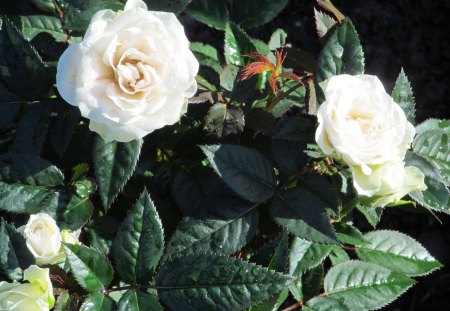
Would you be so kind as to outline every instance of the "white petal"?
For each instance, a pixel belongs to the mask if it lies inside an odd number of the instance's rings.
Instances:
[[[138,9],[138,8],[142,9],[147,10],[147,5],[141,0],[128,0],[125,6],[124,11],[126,11],[132,9]]]
[[[76,106],[77,104],[76,93],[75,95],[76,87],[77,71],[79,60],[79,43],[73,43],[65,50],[60,59],[57,66],[56,83],[57,88],[62,98],[67,102],[72,105]]]

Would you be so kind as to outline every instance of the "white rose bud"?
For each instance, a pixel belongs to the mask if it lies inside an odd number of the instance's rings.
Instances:
[[[386,92],[382,84],[376,76],[366,75],[337,75],[324,82],[323,88],[325,96],[325,102],[320,106],[317,114],[319,126],[316,132],[316,142],[325,154],[331,154],[336,153],[346,164],[354,166],[360,166],[363,172],[367,175],[371,173],[371,166],[389,162],[402,162],[415,134],[415,130],[412,124],[408,122],[402,109]]]
[[[0,282],[0,311],[49,311],[54,305],[55,300],[53,294],[53,288],[49,276],[49,269],[43,269],[33,265],[24,271],[24,280],[29,282],[27,283],[19,283],[15,282],[11,283],[4,282]]]
[[[370,197],[374,197],[374,201],[372,202],[372,206],[377,207],[383,207],[390,203],[397,201],[410,192],[417,190],[422,191],[428,189],[424,182],[424,174],[417,168],[412,166],[408,167],[405,167],[403,162],[389,162],[378,166],[372,167],[372,173],[368,175],[365,174],[359,166],[352,166],[353,183],[355,188],[359,194]]]
[[[62,238],[59,227],[57,225],[54,219],[47,214],[41,213],[29,216],[30,218],[23,231],[24,238],[25,238],[27,247],[34,256],[38,265],[53,264],[58,263],[64,260],[65,256],[62,250]]]
[[[124,11],[116,12],[109,10],[101,10],[94,15],[82,42],[71,44],[61,57],[58,64],[56,80],[59,93],[70,104],[79,107],[82,115],[90,120],[90,129],[98,133],[107,141],[115,140],[125,142],[140,138],[160,128],[178,122],[187,109],[187,99],[195,94],[197,87],[195,79],[199,66],[198,62],[189,48],[189,43],[185,35],[183,27],[173,13],[148,11],[145,3],[140,0],[130,0],[126,3]]]

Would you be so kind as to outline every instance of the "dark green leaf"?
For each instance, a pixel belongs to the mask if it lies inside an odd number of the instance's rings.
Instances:
[[[79,284],[85,289],[91,292],[99,291],[105,289],[112,281],[114,271],[110,263],[98,250],[86,247],[87,246],[72,244],[64,244],[64,250],[69,265],[73,275]]]
[[[38,8],[43,11],[51,13],[55,13],[56,11],[55,2],[52,0],[28,0],[32,3]]]
[[[87,196],[85,199],[80,197],[76,194],[70,194],[67,205],[63,208],[57,211],[57,221],[60,228],[63,229],[77,230],[86,224],[89,220],[92,215],[94,208],[92,203]]]
[[[29,42],[40,33],[44,32],[49,34],[57,41],[66,41],[67,37],[62,28],[61,20],[55,16],[39,15],[29,15],[25,16],[20,16],[21,24],[21,29],[24,36]]]
[[[134,170],[139,156],[142,145],[142,140],[135,140],[130,142],[124,143],[113,141],[107,143],[99,136],[97,136],[92,153],[96,178],[99,185],[100,195],[104,208],[108,209],[114,200],[127,182]]]
[[[28,266],[34,263],[34,258],[28,249],[25,241],[22,235],[16,231],[16,229],[5,222],[3,218],[0,218],[0,274],[3,274],[11,280],[22,280],[22,270],[28,268]]]
[[[392,97],[395,102],[401,107],[405,114],[407,118],[407,120],[413,124],[415,124],[415,103],[412,89],[407,77],[404,72],[403,67],[396,81],[395,86],[392,92]]]
[[[227,112],[227,105],[223,103],[217,103],[213,105],[212,105],[208,111],[205,117],[204,128],[207,131],[211,133],[216,133],[218,137],[221,137],[222,135],[223,124],[225,121],[226,116]]]
[[[316,61],[315,73],[316,83],[319,83],[333,76],[341,74],[346,74],[355,75],[364,73],[364,59],[361,44],[357,33],[351,21],[347,17],[344,20],[330,36],[325,43]]]
[[[373,228],[377,228],[376,227],[381,218],[383,211],[383,209],[378,207],[369,207],[358,204],[357,203],[356,207],[365,217],[366,219]]]
[[[63,156],[71,141],[72,136],[78,122],[80,118],[80,114],[79,109],[68,105],[64,105],[65,107],[58,112],[58,116],[55,118],[51,133],[51,143],[53,148],[57,154],[61,157]]]
[[[65,9],[64,20],[64,28],[69,30],[76,31],[85,31],[89,24],[93,15],[98,11],[106,9],[110,9],[114,11],[123,10],[124,6],[119,0],[64,0],[67,4]]]
[[[276,196],[270,207],[270,211],[272,216],[277,223],[284,227],[293,234],[303,239],[313,242],[331,244],[338,244],[334,230],[330,223],[326,210],[326,200],[315,192],[305,187],[298,187],[285,191]],[[333,191],[330,189],[319,189],[322,191]]]
[[[380,230],[365,234],[364,238],[371,243],[363,245],[357,247],[357,255],[362,260],[372,262],[396,272],[412,276],[418,276],[428,274],[434,270],[442,267],[442,264],[430,255],[424,247],[412,238],[402,233],[388,230]]]
[[[196,57],[200,64],[200,65],[209,67],[213,69],[220,74],[221,68],[217,51],[214,47],[210,45],[197,42],[190,42],[190,48]]]
[[[244,198],[252,202],[262,202],[270,198],[273,194],[276,182],[272,166],[268,160],[261,154],[255,150],[241,146],[229,145],[211,145],[211,146],[201,146],[211,165],[217,173],[231,189]]]
[[[213,198],[204,202],[202,205],[206,205],[207,210],[200,214],[193,217],[187,217],[182,220],[168,243],[163,259],[166,260],[171,257],[189,255],[210,252],[228,255],[237,251],[250,241],[255,233],[258,223],[258,213],[256,206],[242,200],[228,197]]]
[[[23,153],[34,154],[38,154],[41,152],[50,124],[50,119],[52,111],[51,104],[50,102],[39,102],[27,106],[27,107],[16,126],[16,131],[14,140],[9,149],[9,151]]]
[[[18,103],[1,103],[0,106],[0,130],[3,130],[3,128],[9,125],[14,119],[18,113],[21,107],[21,103],[20,102]],[[0,85],[0,95],[3,91]],[[2,96],[1,94],[0,96],[0,100],[2,100]]]
[[[82,311],[113,311],[117,310],[117,303],[109,296],[102,294],[93,294],[95,295],[88,296],[81,306],[79,310]]]
[[[147,3],[148,10],[154,11],[158,11],[171,12],[177,14],[184,10],[188,4],[189,4],[190,0],[143,0]]]
[[[289,274],[297,277],[299,276],[308,270],[317,266],[323,262],[330,252],[332,248],[332,245],[324,245],[312,243],[302,239],[295,237],[290,248],[289,253]]]
[[[198,207],[205,199],[228,194],[229,190],[217,174],[209,167],[200,166],[188,172],[182,171],[178,172],[174,177],[172,184],[172,192],[177,205],[185,216],[193,216],[199,213]]]
[[[119,226],[119,222],[114,218],[107,216],[98,218],[96,221],[91,221],[85,228],[91,246],[96,249],[100,251],[103,255],[107,256],[110,252],[111,247],[116,235]]]
[[[427,131],[440,129],[446,131],[447,131],[450,126],[450,120],[432,119],[433,118],[429,119],[428,119],[416,126],[416,134],[418,135],[423,133]]]
[[[193,0],[186,9],[186,12],[192,17],[203,23],[215,28],[220,29],[225,29],[228,19],[228,12],[226,4],[226,0],[218,0],[214,1],[208,0]]]
[[[315,117],[310,115],[302,115],[300,114],[292,118],[291,118],[280,126],[274,138],[295,141],[307,142],[311,143],[314,142],[314,135],[316,127],[317,122]]]
[[[256,48],[252,42],[250,38],[240,27],[233,23],[227,23],[225,30],[225,42],[224,49],[225,59],[227,64],[233,64],[239,66],[243,66],[248,62],[248,58],[245,58],[244,54],[248,54],[256,51]]]
[[[306,143],[292,141],[281,139],[272,139],[272,155],[274,160],[283,173],[287,174],[287,176],[292,176],[300,173],[309,160],[309,158],[304,151],[306,148]]]
[[[282,290],[293,281],[290,277],[251,263],[232,258],[209,255],[185,256],[163,264],[157,275],[156,283],[160,298],[174,310],[240,310],[268,298]]]
[[[435,128],[422,132],[414,138],[413,147],[413,151],[417,154],[425,158],[437,168],[440,174],[445,180],[447,186],[450,186],[450,124],[444,127],[444,123],[440,122],[442,127],[436,126]],[[425,128],[428,125],[424,125]]]
[[[53,311],[72,311],[77,309],[78,307],[78,296],[74,295],[72,295],[67,291],[63,291],[58,297],[56,301],[54,306]]]
[[[153,273],[162,255],[164,244],[164,237],[162,225],[157,212],[146,190],[140,196],[133,208],[122,223],[117,234],[114,244],[114,256],[116,269],[118,274],[122,280],[128,283],[145,283],[151,280]]]
[[[335,226],[336,231],[336,235],[338,239],[341,243],[345,243],[354,245],[359,244],[359,245],[368,243],[370,242],[366,241],[362,233],[355,227],[349,224],[341,223],[337,223]]]
[[[5,85],[7,89],[21,97],[31,100],[35,100],[40,99],[47,95],[50,88],[50,80],[48,79],[47,72],[41,59],[37,52],[31,45],[22,35],[16,27],[5,17],[0,25],[2,29],[0,31],[0,65],[2,69],[0,77],[0,81]]]
[[[447,187],[444,179],[439,173],[435,167],[425,159],[415,154],[408,152],[406,155],[405,160],[406,166],[414,166],[420,169],[425,176],[425,183],[428,188],[424,191],[414,191],[409,194],[415,201],[427,208],[437,211],[444,212],[450,214],[450,206],[449,201],[450,193]]]
[[[303,300],[307,300],[318,295],[320,292],[322,287],[324,276],[324,269],[322,264],[321,264],[305,272],[301,277],[301,284],[297,283],[297,286],[300,286],[301,291]],[[291,288],[292,291],[292,285]]]
[[[289,0],[248,0],[244,1],[240,0],[229,0],[232,9],[230,12],[230,19],[243,28],[253,28],[264,24],[268,22],[278,15],[287,4]]]
[[[4,210],[16,213],[36,213],[40,211],[55,212],[60,203],[61,195],[56,188],[64,182],[64,177],[60,170],[43,159],[35,156],[12,153],[0,155],[0,208]]]
[[[304,71],[312,73],[314,71],[314,67],[315,61],[314,56],[310,53],[304,50],[297,48],[291,47],[285,48],[286,54],[286,58],[283,64],[284,67],[293,69],[295,73],[300,73]]]
[[[164,311],[158,300],[155,296],[149,293],[143,291],[137,290],[138,291],[132,290],[128,290],[121,298],[119,301],[118,311]]]
[[[246,126],[252,129],[263,133],[270,137],[274,135],[276,130],[277,122],[272,114],[263,109],[253,109],[246,115]]]
[[[288,233],[285,231],[276,238],[272,240],[265,244],[260,248],[252,259],[255,263],[276,271],[281,272],[285,272],[286,268],[287,257],[289,237]]]
[[[345,305],[337,300],[328,297],[318,296],[311,299],[307,302],[305,306],[302,307],[302,311],[350,311],[350,309]]]
[[[348,261],[335,266],[331,268],[325,278],[324,282],[325,296],[336,299],[348,306],[350,310],[367,310],[378,309],[393,301],[415,283],[413,280],[405,276],[391,271],[385,268],[372,263],[357,261]]]

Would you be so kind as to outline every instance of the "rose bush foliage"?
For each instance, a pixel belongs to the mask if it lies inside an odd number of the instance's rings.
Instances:
[[[445,120],[430,120],[415,124],[413,92],[403,69],[390,95],[377,77],[364,72],[363,51],[354,24],[328,1],[319,1],[314,15],[322,46],[317,56],[291,45],[285,32],[278,28],[267,43],[249,36],[245,30],[268,22],[286,6],[287,0],[257,1],[142,1],[138,0],[46,1],[32,0],[2,4],[0,40],[0,215],[0,310],[280,310],[300,307],[304,310],[374,310],[384,307],[410,288],[418,277],[443,267],[419,242],[401,232],[376,229],[384,209],[400,206],[406,212],[449,214],[449,123]],[[181,12],[224,33],[223,52],[205,42],[189,42],[176,14]],[[356,226],[365,220],[374,230],[362,230]]]

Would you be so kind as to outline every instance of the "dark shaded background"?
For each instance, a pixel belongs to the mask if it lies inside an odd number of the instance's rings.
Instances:
[[[449,104],[450,98],[450,36],[448,31],[450,22],[450,1],[440,0],[333,0],[334,5],[352,20],[360,36],[366,59],[366,73],[379,76],[386,88],[390,93],[402,66],[412,84],[416,100],[416,119],[417,123],[431,117],[440,118],[450,118]],[[446,267],[428,276],[418,278],[418,283],[398,300],[382,310],[432,311],[450,310],[450,215],[438,214],[442,224],[427,213],[417,213],[410,209],[406,211],[398,208],[387,208],[378,228],[397,230],[405,233],[420,241],[431,253],[443,263]],[[248,31],[251,36],[267,41],[274,30],[282,27],[288,34],[288,42],[317,54],[320,48],[320,42],[316,36],[313,15],[314,1],[292,0],[276,19],[263,26]],[[191,41],[198,41],[211,43],[221,50],[223,43],[223,33],[212,29],[205,30],[205,26],[192,20],[187,16],[182,16],[182,21],[186,26],[187,34]],[[363,219],[356,219],[357,225],[365,231],[372,230]]]

